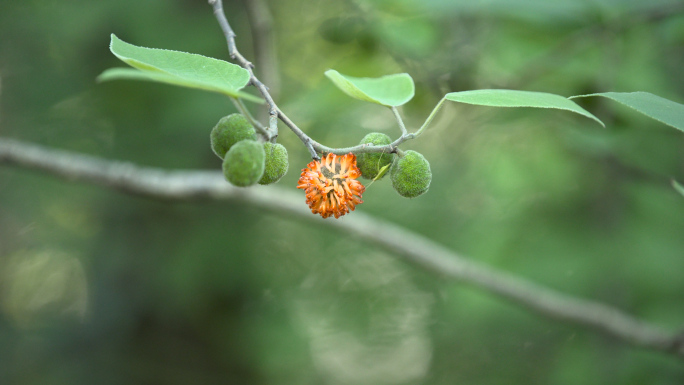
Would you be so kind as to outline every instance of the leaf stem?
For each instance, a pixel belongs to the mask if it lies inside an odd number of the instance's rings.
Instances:
[[[408,133],[404,123],[402,119],[396,106],[391,106],[390,108],[392,111],[396,119],[401,130],[402,135],[407,135]]]
[[[428,127],[436,115],[437,113],[441,108],[446,98],[442,98],[427,118],[423,125],[420,128],[415,134],[416,137],[422,134],[424,130]]]
[[[230,99],[241,114],[245,116],[258,132],[268,141],[271,139],[271,134],[259,121],[254,118],[241,99],[231,97]]]

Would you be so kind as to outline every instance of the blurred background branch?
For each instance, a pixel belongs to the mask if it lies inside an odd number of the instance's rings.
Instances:
[[[263,0],[246,0],[245,3],[250,20],[249,24],[252,32],[253,42],[253,49],[255,53],[255,59],[261,69],[263,82],[268,85],[269,92],[274,99],[278,99],[280,94],[280,73],[274,35],[273,18],[269,9]]]
[[[684,358],[684,341],[681,335],[674,335],[646,322],[641,321],[615,308],[596,302],[575,298],[470,260],[420,235],[362,212],[357,212],[341,220],[325,220],[311,214],[300,195],[277,187],[237,188],[225,182],[220,172],[204,171],[169,171],[156,168],[145,168],[126,162],[110,161],[95,157],[57,150],[13,140],[0,139],[0,163],[42,171],[67,180],[98,184],[110,188],[155,199],[162,199],[179,201],[204,199],[219,200],[236,200],[283,215],[288,219],[306,220],[324,226],[330,226],[387,251],[438,276],[456,280],[495,294],[504,299],[525,307],[543,316],[592,328],[636,347],[657,350]]]

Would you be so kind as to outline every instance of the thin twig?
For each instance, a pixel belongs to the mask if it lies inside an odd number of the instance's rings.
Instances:
[[[356,154],[367,153],[397,153],[399,145],[408,140],[415,138],[415,134],[408,134],[400,137],[388,145],[384,145],[380,146],[367,144],[361,144],[356,146],[343,148],[331,148],[314,142],[314,148],[321,153],[333,153],[339,155],[347,154],[351,152]]]
[[[536,284],[509,273],[497,270],[464,257],[420,235],[362,212],[356,212],[353,216],[339,220],[323,219],[312,215],[300,201],[302,197],[290,191],[271,186],[261,186],[257,188],[236,188],[227,183],[219,171],[170,171],[154,168],[140,167],[131,163],[105,160],[100,158],[47,148],[17,141],[0,139],[0,163],[42,171],[70,181],[76,180],[151,198],[181,201],[202,199],[209,200],[235,200],[284,215],[288,219],[295,218],[338,229],[358,239],[364,240],[436,275],[452,279],[492,293],[506,300],[527,308],[543,316],[591,328],[612,336],[632,346],[664,352],[684,359],[684,340],[681,334],[670,333],[655,325],[639,320],[617,309],[598,302],[576,298]]]
[[[245,58],[237,49],[235,41],[236,35],[230,26],[225,16],[221,0],[208,0],[209,4],[212,5],[214,14],[225,36],[227,43],[229,55],[248,71],[250,76],[250,83],[258,89],[266,101],[269,107],[269,115],[274,116],[278,114],[276,105],[267,88],[254,74],[254,65]],[[274,127],[269,127],[269,135],[266,139],[269,140],[278,135],[277,130],[277,125]]]
[[[391,153],[396,152],[397,146],[406,141],[415,138],[414,134],[403,135],[393,142],[388,145],[378,146],[371,146],[367,144],[363,144],[351,147],[341,148],[333,148],[320,144],[309,137],[293,122],[279,110],[279,117],[300,139],[307,147],[312,154],[313,159],[320,159],[317,153],[333,153],[339,155],[343,155],[352,152],[357,154],[364,153],[374,153],[378,152],[385,153]]]

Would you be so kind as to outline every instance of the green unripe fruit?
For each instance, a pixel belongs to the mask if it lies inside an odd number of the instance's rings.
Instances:
[[[262,177],[258,183],[264,185],[275,183],[281,179],[285,175],[288,170],[289,165],[288,162],[288,156],[286,148],[280,144],[267,142],[263,145],[265,153],[265,169]]]
[[[238,113],[235,113],[221,118],[211,131],[210,136],[212,151],[223,160],[228,151],[233,145],[242,140],[256,140],[257,138],[255,129],[249,121],[242,115]]]
[[[261,143],[251,140],[243,140],[238,142],[229,149],[225,156],[223,164],[223,171],[226,178],[230,183],[236,186],[243,187],[254,185],[259,181],[264,173],[265,163],[265,154],[264,147]]]
[[[375,179],[382,168],[392,163],[394,156],[392,153],[363,153],[357,155],[357,165],[363,177],[367,179]],[[387,145],[391,143],[390,137],[382,133],[369,133],[362,139],[361,144],[382,145]]]
[[[390,172],[390,177],[393,188],[403,197],[412,198],[419,196],[428,191],[432,175],[429,163],[422,154],[411,150],[405,152],[403,157],[398,157],[392,165]]]

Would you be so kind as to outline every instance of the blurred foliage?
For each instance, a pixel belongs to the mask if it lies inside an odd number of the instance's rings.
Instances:
[[[281,384],[672,384],[684,382],[684,368],[678,359],[635,349],[585,329],[546,320],[474,289],[441,281],[331,229],[303,224],[231,202],[173,204],[135,197],[3,166],[0,178],[0,384],[216,383]],[[412,201],[397,196],[386,179],[371,185],[359,209],[402,225],[476,259],[568,293],[605,302],[676,331],[684,319],[681,294],[684,290],[684,203],[669,179],[684,180],[684,140],[681,133],[600,97],[577,101],[609,125],[605,130],[588,119],[557,111],[505,110],[449,104],[424,136],[403,146],[423,153],[432,165],[433,179],[429,193]],[[684,8],[675,0],[491,0],[487,1],[417,0],[271,0],[282,88],[279,106],[316,140],[337,147],[354,145],[371,130],[399,135],[389,110],[348,98],[323,77],[329,67],[352,76],[376,76],[407,71],[416,79],[416,98],[401,109],[410,128],[418,127],[444,93],[481,88],[509,88],[574,95],[608,91],[645,91],[684,103]],[[208,145],[211,126],[235,109],[220,95],[149,83],[129,82],[94,83],[95,76],[118,62],[107,50],[110,32],[138,45],[175,49],[227,60],[225,43],[206,1],[180,0],[131,1],[31,0],[0,3],[0,135],[151,166],[188,169],[221,167]],[[270,64],[256,62],[248,15],[243,1],[223,1],[242,52],[259,67]],[[290,154],[291,170],[279,183],[292,189],[309,153],[284,127],[279,138]]]

